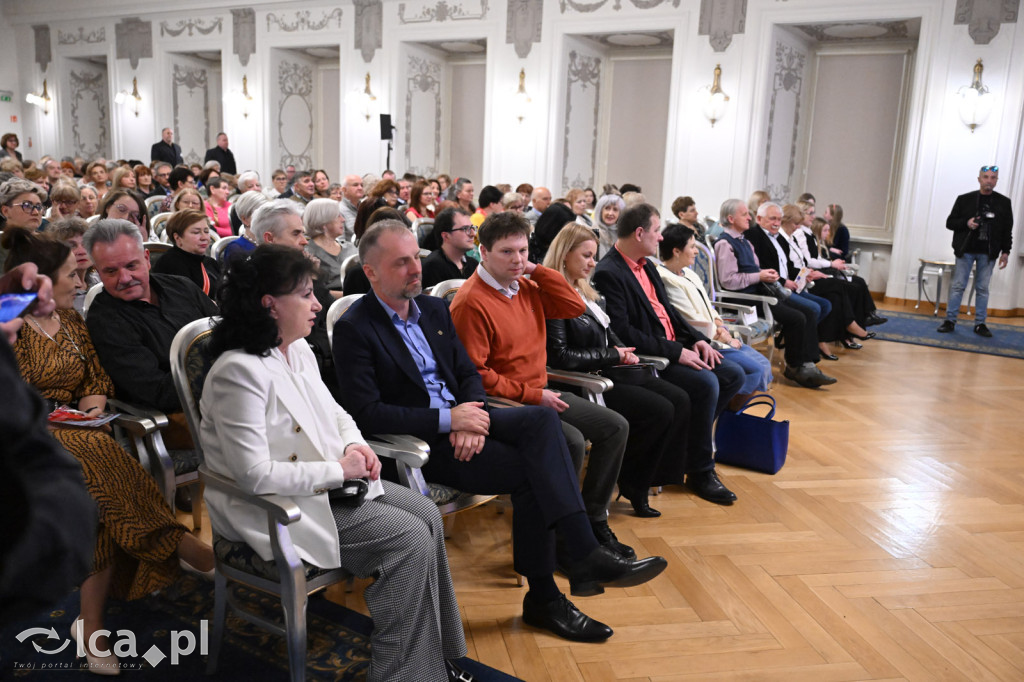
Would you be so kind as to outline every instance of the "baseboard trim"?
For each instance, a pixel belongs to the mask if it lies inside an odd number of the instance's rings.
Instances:
[[[882,302],[888,306],[903,308],[912,312],[914,307],[917,303],[917,299],[905,299],[886,296],[877,292],[871,292],[874,300]],[[1006,318],[1024,316],[1024,308],[1018,308],[1016,309],[989,309],[987,313],[987,317]],[[917,310],[927,312],[934,309],[934,304],[921,300],[921,307]],[[973,308],[968,309],[966,306],[961,306],[961,314],[973,313]],[[946,303],[940,303],[940,312],[946,311]]]

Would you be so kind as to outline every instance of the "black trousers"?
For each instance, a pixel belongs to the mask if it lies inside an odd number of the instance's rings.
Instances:
[[[659,485],[682,484],[685,476],[688,433],[691,419],[691,404],[689,395],[681,388],[661,378],[650,377],[641,385],[616,384],[612,390],[604,394],[605,404],[629,422],[629,433],[619,478],[623,485],[638,491]]]
[[[846,327],[855,320],[854,309],[850,297],[849,283],[838,278],[825,278],[815,281],[811,293],[826,298],[832,305],[832,310],[818,325],[818,336],[820,341],[835,342],[847,336]]]
[[[786,300],[781,300],[774,306],[769,306],[776,321],[780,324],[785,345],[784,353],[787,366],[798,367],[807,362],[817,362],[821,359],[818,347],[817,321],[813,312],[792,306]]]
[[[513,550],[515,570],[522,575],[547,575],[554,571],[554,524],[562,518],[584,510],[576,471],[571,461],[557,413],[549,408],[537,406],[490,409],[490,433],[481,452],[467,462],[458,461],[446,434],[439,435],[431,444],[430,458],[424,469],[425,479],[476,494],[510,494],[513,507]]]

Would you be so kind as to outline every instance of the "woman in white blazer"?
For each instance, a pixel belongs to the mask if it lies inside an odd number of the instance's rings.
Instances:
[[[444,546],[443,523],[435,504],[418,492],[379,479],[380,462],[362,438],[352,418],[333,399],[320,378],[314,355],[305,340],[321,307],[312,291],[313,265],[299,250],[266,244],[234,262],[220,294],[222,321],[215,327],[210,347],[216,359],[207,377],[200,406],[202,417],[201,435],[207,467],[234,480],[249,493],[285,495],[301,509],[302,518],[289,527],[296,551],[303,560],[323,568],[343,567],[359,576],[377,578],[364,595],[374,623],[369,680],[448,680],[457,666],[449,661],[466,655],[466,646]],[[211,522],[223,537],[248,543],[264,561],[272,558],[265,512],[252,505],[209,490],[206,495]],[[327,493],[349,479],[366,479],[369,489],[361,505],[349,506],[329,500]]]
[[[657,267],[671,303],[686,320],[710,339],[721,343],[720,352],[743,368],[746,376],[744,384],[729,406],[736,410],[752,392],[767,390],[772,380],[771,362],[760,353],[731,335],[713,306],[700,279],[689,266],[693,264],[698,252],[694,230],[682,223],[666,227],[658,250],[663,262]]]

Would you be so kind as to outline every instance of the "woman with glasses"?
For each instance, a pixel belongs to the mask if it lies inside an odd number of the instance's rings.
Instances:
[[[31,230],[38,230],[42,224],[44,207],[48,195],[37,185],[21,178],[13,178],[0,185],[0,213],[3,217],[3,230],[19,227]]]
[[[67,217],[76,216],[78,207],[82,197],[81,191],[77,188],[73,182],[62,181],[56,183],[50,194],[51,207],[50,220],[52,221]]]
[[[435,216],[433,203],[437,198],[437,194],[433,184],[422,181],[417,181],[413,186],[410,193],[409,209],[406,212],[406,216],[413,221],[423,218],[434,218]]]
[[[194,210],[206,212],[206,203],[198,190],[194,188],[189,187],[181,190],[175,197],[170,207],[172,212],[176,212],[182,210]]]
[[[19,145],[19,140],[17,135],[13,133],[6,133],[0,139],[0,158],[8,157],[16,159],[20,162],[23,160],[21,153],[16,150]]]
[[[111,218],[127,220],[139,227],[144,241],[149,241],[150,237],[149,223],[144,200],[140,195],[132,191],[122,189],[112,191],[103,199],[99,211],[102,218]]]

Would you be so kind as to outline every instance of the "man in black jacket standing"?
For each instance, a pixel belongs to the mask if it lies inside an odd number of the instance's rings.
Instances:
[[[220,172],[235,175],[237,172],[235,159],[233,153],[228,147],[228,138],[225,132],[221,132],[217,134],[216,142],[216,146],[206,151],[204,162],[217,161],[220,165]]]
[[[162,139],[151,146],[151,161],[162,161],[170,164],[174,167],[183,163],[180,146],[173,142],[174,136],[173,130],[165,127],[162,131]]]
[[[975,320],[974,333],[990,338],[992,334],[985,324],[989,291],[989,283],[997,258],[1001,269],[1006,267],[1012,244],[1013,213],[1010,199],[994,191],[998,178],[998,166],[982,166],[979,175],[979,190],[960,195],[956,200],[945,226],[953,232],[952,245],[956,259],[947,308],[946,319],[936,331],[943,333],[954,332],[963,295],[972,267],[976,265],[974,286],[976,293]]]

